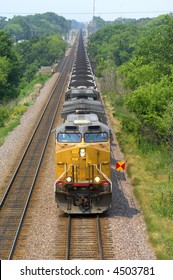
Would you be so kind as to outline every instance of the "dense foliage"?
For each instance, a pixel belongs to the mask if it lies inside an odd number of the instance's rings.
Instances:
[[[23,16],[15,16],[11,19],[7,20],[8,19],[4,17],[0,17],[0,29],[2,29],[6,31],[9,35],[9,36],[17,41],[20,40],[25,40],[30,38],[33,36],[44,34],[53,34],[57,33],[64,34],[68,32],[70,30],[71,26],[71,22],[63,17],[51,12],[46,12],[48,13]]]
[[[20,79],[19,72],[19,68],[17,55],[14,49],[12,41],[5,32],[0,30],[0,100],[4,99],[13,98],[17,96],[17,87],[19,83],[19,77]]]
[[[89,46],[90,57],[97,62],[97,72],[101,77],[100,81],[102,88],[103,97],[106,103],[116,120],[113,124],[116,130],[116,136],[124,153],[126,161],[126,171],[132,182],[134,192],[138,200],[146,222],[149,239],[155,249],[156,255],[158,259],[173,259],[173,234],[172,236],[173,202],[173,124],[173,19],[172,15],[163,15],[151,20],[142,20],[137,23],[125,25],[125,24],[110,26],[104,28],[92,35]]]
[[[40,66],[51,65],[60,59],[64,53],[66,48],[66,44],[61,35],[67,33],[70,28],[71,22],[53,13],[46,13],[44,14],[39,14],[27,16],[16,16],[9,20],[4,17],[0,17],[0,103],[16,98],[20,92],[20,88],[24,86],[26,83],[31,81]],[[1,109],[2,124],[6,115]],[[17,41],[21,40],[20,43]]]
[[[39,36],[33,37],[18,44],[14,45],[12,41],[9,37],[4,31],[0,31],[0,102],[11,99],[14,99],[19,93],[19,83],[28,82],[32,80],[39,67],[43,65],[51,65],[62,57],[66,48],[66,44],[60,36],[61,35],[56,34],[48,36]]]
[[[56,61],[57,61],[61,58],[64,53],[66,48],[66,44],[60,36],[60,35],[56,34],[56,35],[47,36],[41,35],[43,36],[37,36],[25,41],[21,42],[21,43],[16,45],[16,50],[20,59],[20,73],[24,80],[28,81],[32,80],[33,76],[36,72],[39,66],[51,65]]]
[[[168,15],[164,15],[142,24],[125,24],[108,26],[102,29],[91,36],[89,47],[89,51],[92,58],[96,60],[97,66],[97,74],[101,76],[114,71],[114,79],[121,76],[124,80],[125,85],[128,91],[123,97],[126,107],[126,113],[123,119],[123,127],[138,137],[148,137],[157,143],[172,143],[173,135],[173,72],[173,18]],[[129,112],[127,115],[127,108]]]

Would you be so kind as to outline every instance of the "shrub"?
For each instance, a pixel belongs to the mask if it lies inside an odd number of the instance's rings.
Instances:
[[[27,109],[27,106],[23,105],[20,105],[16,106],[13,110],[11,114],[13,117],[17,117],[22,115]]]
[[[0,108],[0,127],[4,127],[5,121],[8,119],[9,115],[9,110],[5,108]]]

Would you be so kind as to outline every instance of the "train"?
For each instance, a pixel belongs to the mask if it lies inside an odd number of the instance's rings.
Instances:
[[[65,99],[61,113],[63,123],[57,126],[55,130],[55,162],[56,176],[54,185],[55,195],[55,200],[58,206],[64,213],[71,214],[97,214],[105,212],[111,206],[112,196],[112,189],[110,161],[110,130],[106,122],[104,109],[89,59],[86,48],[82,31],[79,34],[77,49],[75,56],[70,79],[67,90],[65,94]]]

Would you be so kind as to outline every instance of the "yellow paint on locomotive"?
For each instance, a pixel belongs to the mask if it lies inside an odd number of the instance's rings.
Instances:
[[[105,178],[98,170],[98,169],[102,171],[106,177],[110,179],[110,142],[94,143],[84,143],[83,141],[80,143],[67,143],[69,144],[62,143],[58,143],[56,140],[56,180],[66,180],[66,176],[73,176],[74,182],[83,182],[92,181],[93,177],[99,176],[101,180],[105,180]],[[85,148],[85,154],[81,157],[80,150]]]

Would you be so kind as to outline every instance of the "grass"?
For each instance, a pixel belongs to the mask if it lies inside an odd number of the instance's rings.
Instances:
[[[37,74],[33,80],[34,81],[32,81],[21,88],[20,93],[19,99],[23,99],[22,98],[27,96],[34,91],[34,89],[35,85],[39,84],[43,85],[51,76],[51,74],[39,74],[39,75]]]
[[[146,223],[149,241],[150,241],[154,249],[158,259],[167,260],[173,260],[173,167],[173,158],[167,147],[156,145],[146,138],[140,139],[140,141],[133,135],[124,131],[121,125],[121,121],[124,115],[128,116],[125,108],[124,108],[122,96],[116,93],[107,93],[104,95],[104,99],[111,112],[114,125],[115,125],[116,137],[125,156],[127,165],[127,172],[134,187],[134,192],[136,197],[140,204],[144,217]]]
[[[15,119],[14,119],[8,123],[9,124],[4,127],[1,127],[0,130],[0,144],[1,146],[4,142],[5,138],[8,134],[10,132],[18,125],[20,124],[20,117],[19,117]]]
[[[0,144],[1,146],[4,142],[5,138],[8,134],[10,132],[18,125],[20,124],[20,119],[21,117],[27,109],[29,105],[33,104],[33,97],[32,99],[28,98],[34,91],[37,84],[43,85],[46,81],[50,78],[51,74],[40,74],[35,76],[35,79],[24,87],[20,89],[20,93],[19,97],[15,100],[11,101],[7,104],[3,104],[2,109],[3,107],[3,112],[6,112],[6,118],[1,121],[0,132]],[[36,97],[38,95],[35,95],[35,99]]]

